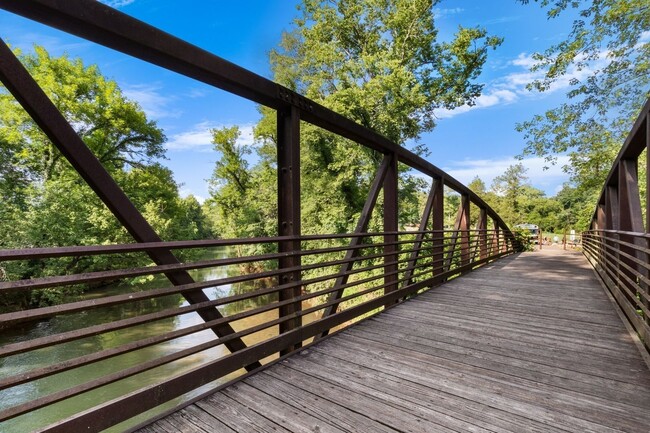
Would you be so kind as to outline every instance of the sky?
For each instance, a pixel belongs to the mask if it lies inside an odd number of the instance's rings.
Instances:
[[[450,40],[459,25],[485,27],[489,34],[504,37],[504,43],[490,54],[478,81],[484,85],[483,93],[472,107],[463,106],[453,111],[441,110],[435,113],[439,120],[434,130],[423,135],[420,141],[429,149],[428,160],[466,185],[477,175],[488,185],[510,165],[517,163],[515,156],[521,154],[524,144],[524,135],[515,131],[515,125],[564,101],[570,75],[543,94],[526,90],[526,84],[539,75],[530,72],[532,53],[543,50],[565,38],[571,30],[571,15],[548,21],[544,11],[535,3],[523,5],[514,0],[447,0],[435,5],[434,10],[440,39]],[[256,105],[244,99],[89,42],[0,10],[0,37],[12,46],[29,52],[35,44],[43,45],[52,55],[67,55],[81,58],[86,65],[97,64],[104,75],[116,81],[126,96],[138,102],[150,119],[156,120],[167,136],[167,159],[161,162],[173,171],[182,195],[194,194],[201,201],[209,196],[208,183],[218,156],[211,146],[210,128],[239,125],[242,131],[241,142],[252,143],[252,127],[260,117]],[[101,0],[106,4],[267,78],[271,78],[268,54],[279,43],[282,32],[291,29],[292,20],[298,15],[297,0],[186,0],[182,2],[170,0]],[[559,164],[544,171],[545,161],[528,157],[523,160],[531,184],[552,197],[569,178],[560,168],[567,158],[559,157]]]

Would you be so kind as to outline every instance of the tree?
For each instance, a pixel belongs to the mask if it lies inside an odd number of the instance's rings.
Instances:
[[[489,51],[501,43],[501,39],[488,35],[484,29],[461,27],[451,41],[438,41],[432,10],[435,0],[398,0],[390,2],[383,0],[304,0],[299,8],[300,12],[292,30],[284,34],[279,48],[271,52],[271,63],[274,80],[375,131],[401,145],[416,142],[422,133],[435,127],[434,109],[443,107],[450,109],[465,104],[472,104],[483,88],[476,81]],[[349,231],[354,228],[382,155],[311,125],[301,124],[302,232],[333,233]],[[276,155],[275,148],[277,143],[275,111],[261,108],[262,118],[255,129],[255,136],[261,145],[255,148],[261,161],[251,169],[252,176],[275,182]],[[403,223],[417,221],[417,191],[422,190],[422,181],[408,174],[406,168],[400,166],[401,208],[404,212],[399,216]],[[371,227],[380,227],[381,214],[374,211]],[[414,149],[420,153],[423,149],[416,144]],[[221,184],[224,191],[231,187]]]
[[[140,107],[125,97],[115,82],[104,78],[96,66],[86,66],[78,59],[50,56],[44,48],[36,46],[34,54],[18,55],[26,68],[135,205],[164,239],[194,239],[207,235],[199,204],[192,198],[181,199],[171,171],[156,162],[164,156],[164,134],[153,121],[148,120]],[[0,88],[0,215],[1,221],[0,248],[46,247],[131,242],[131,237],[91,189],[81,178],[6,89]],[[61,274],[62,268],[69,272],[80,272],[149,264],[151,259],[141,255],[137,257],[111,257],[110,261],[101,256],[63,258],[44,261],[10,262],[0,268],[0,275],[14,280]],[[59,302],[84,287],[65,287],[21,294],[0,296],[0,308],[11,308],[18,304],[40,306]]]
[[[271,51],[271,62],[275,80],[380,133],[396,143],[403,144],[409,139],[418,138],[421,132],[432,129],[435,124],[434,110],[441,107],[452,109],[466,103],[470,104],[480,95],[483,85],[474,82],[480,73],[489,51],[502,43],[500,38],[489,36],[484,29],[459,27],[454,39],[447,42],[438,42],[432,9],[437,0],[398,0],[389,2],[384,0],[341,0],[337,1],[317,0],[304,0],[300,6],[301,16],[294,21],[295,29],[283,35],[279,50]]]
[[[251,147],[238,142],[241,133],[237,126],[212,129],[214,150],[221,155],[209,180],[211,197],[205,207],[212,216],[213,231],[220,237],[262,236],[273,232],[277,223],[276,200],[277,202],[276,179],[274,170],[265,163],[258,164],[251,170],[245,157],[251,153]]]
[[[564,167],[578,186],[582,184],[587,188],[600,188],[623,141],[644,102],[650,95],[650,39],[647,32],[650,27],[650,6],[646,0],[593,0],[584,2],[564,0],[539,0],[541,7],[547,8],[550,20],[571,10],[577,12],[578,18],[574,20],[572,30],[567,38],[543,52],[534,54],[533,72],[543,72],[542,77],[530,83],[529,88],[542,92],[552,90],[560,81],[568,79],[569,89],[566,94],[568,101],[517,126],[517,130],[525,132],[526,145],[522,154],[543,156],[553,164],[558,154],[569,153],[570,163]],[[529,0],[518,0],[525,4]]]
[[[498,213],[509,223],[521,223],[522,209],[521,202],[524,189],[529,178],[525,174],[527,169],[520,163],[509,166],[506,170],[505,173],[494,178],[492,185],[492,189],[496,195],[500,197],[504,205]]]
[[[33,53],[18,56],[33,77],[100,161],[110,172],[130,166],[141,166],[163,157],[165,136],[154,121],[148,120],[138,104],[127,99],[114,81],[105,79],[96,66],[85,66],[80,59],[70,59],[66,55],[56,58],[51,57],[43,47],[35,46]],[[7,91],[0,92],[0,141],[12,150],[13,164],[28,173],[30,178],[43,180],[57,175],[69,167],[60,153],[49,141],[18,103]]]
[[[484,196],[486,192],[486,186],[482,179],[481,180],[479,176],[475,176],[471,182],[467,185],[470,190],[471,190],[482,198],[484,198]]]

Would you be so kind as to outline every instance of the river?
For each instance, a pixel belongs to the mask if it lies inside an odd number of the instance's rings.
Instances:
[[[78,413],[97,404],[125,394],[220,357],[229,352],[222,345],[155,369],[10,420],[0,423],[0,433],[25,433],[45,426],[66,416]],[[76,369],[5,390],[0,391],[0,410],[38,398],[111,373],[197,345],[215,338],[211,330],[201,332],[180,338]],[[18,374],[44,366],[53,365],[78,356],[118,346],[153,335],[168,332],[202,323],[201,319],[195,312],[123,330],[101,334],[80,340],[0,359],[0,370],[3,376]],[[146,301],[55,317],[49,320],[3,332],[0,336],[0,345],[29,340],[97,324],[109,322],[187,304],[179,294]],[[235,330],[244,329],[277,318],[277,309],[269,312],[250,317],[233,323]],[[117,284],[84,295],[84,299],[96,298],[135,291],[133,285]],[[252,286],[237,286],[226,285],[204,290],[207,296],[212,299],[251,290]],[[190,272],[196,281],[203,281],[224,277],[236,270],[223,268],[213,268]],[[107,431],[118,432],[178,403],[174,401]],[[249,345],[278,334],[277,326],[246,337],[244,341]],[[220,306],[222,313],[230,315],[253,306],[240,304],[228,306],[227,312]],[[214,255],[218,258],[227,257],[228,251],[220,248]],[[208,388],[204,387],[183,398],[192,398]],[[224,381],[242,372],[236,372],[220,380]],[[153,287],[157,282],[149,282]]]

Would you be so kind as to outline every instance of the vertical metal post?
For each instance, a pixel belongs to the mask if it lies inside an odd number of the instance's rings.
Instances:
[[[646,128],[645,139],[646,161],[646,193],[645,210],[646,214],[645,229],[645,233],[650,233],[650,157],[650,112],[647,113],[645,118]],[[650,285],[646,284],[644,286],[646,295],[650,297]],[[645,263],[650,265],[650,254],[646,253],[645,256]],[[647,238],[645,248],[650,250],[650,238]],[[650,316],[647,314],[645,318],[646,324],[650,325]],[[650,309],[650,302],[646,299],[643,304]],[[650,273],[646,269],[645,276],[648,277]],[[650,347],[650,342],[645,345]]]
[[[477,225],[478,238],[479,248],[479,258],[484,260],[487,256],[487,227],[487,211],[485,208],[481,208],[479,218]]]
[[[403,288],[413,283],[412,277],[414,270],[421,252],[426,229],[429,223],[431,216],[433,204],[435,198],[436,184],[438,182],[435,178],[432,183],[432,186],[425,205],[418,228],[418,232],[415,237],[413,243],[413,250],[408,260],[406,269],[404,273],[402,287]]]
[[[277,131],[278,135],[277,154],[278,218],[278,235],[285,236],[299,237],[301,233],[300,192],[300,116],[297,108],[292,106],[284,110],[277,110]],[[279,269],[296,268],[301,265],[301,258],[299,254],[301,247],[299,239],[279,241],[278,247],[279,253],[295,253],[279,258]],[[297,285],[280,291],[279,296],[280,302],[293,300],[301,296],[301,286]],[[301,300],[279,307],[279,313],[280,317],[295,315],[301,310]],[[279,285],[299,282],[301,278],[301,271],[294,270],[279,275]],[[284,333],[301,326],[303,318],[299,316],[280,323],[280,333]],[[281,351],[281,354],[286,354],[300,347],[299,343]]]
[[[597,207],[596,226],[595,228],[601,232],[596,233],[596,237],[592,239],[593,246],[598,248],[598,263],[601,268],[604,268],[606,259],[605,252],[605,238],[606,234],[602,230],[607,230],[606,207],[605,203],[598,203]]]
[[[470,215],[470,201],[468,195],[463,194],[461,197],[461,206],[459,230],[460,236],[460,261],[461,267],[470,263],[470,235],[469,231]]]
[[[638,170],[636,158],[632,159],[621,159],[619,163],[618,177],[619,230],[624,231],[643,233],[644,227],[638,185]],[[621,286],[626,286],[632,292],[632,296],[627,295],[632,305],[635,305],[636,298],[639,287],[636,274],[643,270],[631,259],[624,256],[621,259],[623,264],[637,271],[637,273],[621,265],[621,276],[627,277],[631,282],[622,277],[620,281]],[[624,245],[620,245],[619,250],[624,254],[635,257],[639,256],[636,249],[632,247]],[[635,243],[635,236],[618,236],[622,242],[631,243]]]
[[[493,220],[494,233],[493,244],[493,254],[497,254],[501,253],[501,248],[500,235],[499,226],[496,220]]]
[[[396,244],[398,238],[396,234],[391,234],[388,232],[397,232],[398,228],[398,168],[396,155],[392,154],[390,157],[390,162],[383,186],[384,201],[383,206],[384,240],[385,245],[384,248],[384,285],[385,283],[384,293],[386,294],[397,290],[397,283],[398,277],[397,273],[398,247]]]
[[[605,207],[605,205],[601,203],[600,202],[597,206],[597,212],[596,225],[595,229],[600,230],[604,230],[606,226]]]
[[[605,188],[605,220],[607,225],[606,230],[619,230],[620,225],[619,220],[618,190],[617,186],[607,185]],[[619,262],[619,254],[613,251],[618,251],[618,236],[607,232],[605,235],[605,263],[606,265],[604,270],[606,274],[610,264],[617,263]],[[618,273],[618,265],[613,265],[617,267],[611,270],[612,273]],[[615,261],[607,257],[608,253],[610,255],[615,255]]]
[[[444,257],[444,183],[444,178],[439,179],[434,181],[435,188],[433,191],[434,194],[432,206],[432,239],[433,245],[432,252],[434,285],[442,281],[437,275],[443,273]]]

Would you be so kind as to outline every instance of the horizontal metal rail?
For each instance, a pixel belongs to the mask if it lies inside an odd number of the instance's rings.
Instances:
[[[650,99],[645,104],[633,125],[607,177],[592,218],[590,230],[582,234],[585,254],[592,264],[642,342],[646,355],[650,356],[650,233],[650,171],[646,169],[645,188],[641,188],[638,169],[639,159],[645,150],[645,165],[650,166]]]
[[[249,337],[264,330],[268,330],[299,317],[316,314],[333,305],[339,306],[332,318],[315,319],[323,323],[333,323],[326,331],[354,320],[383,305],[383,299],[392,299],[392,292],[385,294],[384,289],[393,283],[384,279],[394,275],[402,293],[412,294],[421,289],[433,286],[435,277],[448,278],[512,252],[514,243],[503,232],[487,231],[483,233],[471,230],[471,248],[461,252],[458,242],[450,242],[459,235],[451,231],[428,233],[431,237],[416,238],[412,232],[401,232],[396,243],[398,260],[388,263],[397,267],[392,273],[383,272],[385,263],[382,244],[366,244],[354,246],[361,251],[352,261],[355,265],[348,273],[351,279],[341,287],[346,293],[339,299],[326,299],[335,289],[331,283],[339,274],[335,269],[346,260],[332,259],[332,254],[344,254],[348,248],[335,247],[304,250],[299,253],[313,257],[317,262],[302,267],[304,279],[285,284],[277,284],[277,276],[286,270],[276,269],[193,283],[192,288],[205,288],[235,283],[249,283],[264,278],[275,277],[276,283],[269,287],[259,288],[251,287],[243,293],[222,297],[202,303],[166,308],[124,319],[86,326],[73,330],[6,344],[0,347],[0,357],[9,363],[18,356],[48,348],[59,347],[97,335],[129,329],[196,312],[207,307],[235,305],[239,302],[253,300],[276,294],[289,287],[300,287],[303,294],[296,299],[265,301],[255,306],[234,311],[218,319],[136,339],[118,346],[89,352],[50,366],[39,367],[0,379],[0,390],[10,390],[92,365],[150,347],[161,345],[180,338],[186,338],[219,325],[258,318],[291,303],[306,303],[296,314],[255,320],[250,325],[228,336],[216,337],[144,362],[114,371],[48,394],[0,410],[0,421],[25,416],[37,409],[56,407],[59,402],[82,397],[88,392],[184,359],[222,345],[237,338]],[[48,318],[110,308],[119,305],[123,307],[164,296],[177,295],[184,290],[183,286],[167,287],[153,287],[139,292],[105,296],[98,299],[75,301],[62,305],[0,315],[0,321],[6,328],[22,315],[20,327]],[[167,269],[168,265],[156,265],[136,270],[117,270],[101,272],[89,279],[86,274],[66,276],[68,282],[75,284],[100,281],[102,276],[112,283],[117,276],[140,277],[146,269],[149,275],[157,275]],[[207,263],[220,267],[229,266],[231,270],[248,260],[270,264],[278,258],[275,254],[206,260],[182,264],[189,269],[202,268]],[[488,237],[500,236],[504,250],[495,251],[489,246],[487,258],[479,259],[480,244],[473,240],[484,234]],[[440,246],[454,257],[452,269],[444,270],[444,259],[433,250]],[[334,319],[349,310],[354,310],[361,305],[373,305],[357,315],[350,316],[343,322]],[[49,281],[55,287],[62,282],[56,278],[38,280],[30,290],[43,290]],[[115,253],[112,246],[94,248],[91,254],[106,252]],[[232,364],[216,379],[245,366]],[[22,260],[49,260],[37,251],[37,258],[22,255]],[[306,344],[317,334],[304,333],[300,343]],[[268,355],[266,349],[253,356],[260,363]],[[178,396],[178,390],[169,390],[165,400]],[[410,259],[414,252],[418,253],[418,261],[414,266]],[[53,248],[51,258],[60,257],[61,252]],[[15,281],[16,286],[29,287],[28,282]],[[113,413],[114,422],[124,419],[120,414]],[[284,346],[276,345],[273,353],[279,354]],[[323,240],[341,238],[336,236],[317,238]],[[306,244],[310,236],[300,240]],[[232,352],[223,359],[236,355]],[[326,268],[331,270],[320,275]]]

